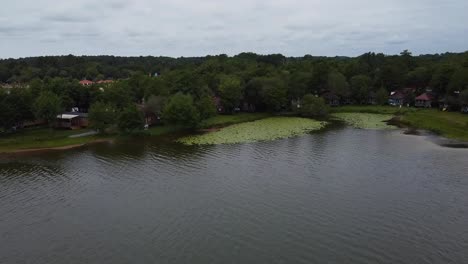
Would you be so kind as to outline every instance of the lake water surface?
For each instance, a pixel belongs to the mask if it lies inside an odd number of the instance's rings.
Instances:
[[[403,135],[397,130],[380,131],[340,128],[295,138],[259,143],[191,147],[160,140],[135,141],[110,145],[99,145],[77,150],[0,158],[0,263],[206,263],[468,263],[468,149],[455,149],[438,146],[422,137]]]

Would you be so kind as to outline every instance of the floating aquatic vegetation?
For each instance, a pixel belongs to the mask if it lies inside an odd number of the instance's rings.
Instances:
[[[237,124],[226,127],[218,131],[203,134],[184,137],[176,141],[188,145],[203,145],[226,144],[272,140],[291,137],[305,134],[309,132],[323,128],[327,123],[306,118],[288,117],[273,117],[251,122]]]
[[[396,127],[389,125],[385,122],[391,119],[393,115],[380,114],[362,113],[336,113],[331,116],[338,118],[343,121],[347,124],[353,127],[363,129],[391,129]]]

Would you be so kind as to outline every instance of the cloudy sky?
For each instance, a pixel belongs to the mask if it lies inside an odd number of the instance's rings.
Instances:
[[[392,54],[408,49],[415,54],[427,53],[458,52],[468,50],[468,0],[230,0],[88,0],[16,0],[2,2],[0,12],[0,58],[52,55],[98,55],[102,54],[128,56],[142,55],[189,56],[201,56],[209,54],[227,54],[232,55],[245,51],[250,51],[264,54],[277,53],[293,56],[301,56],[305,54],[334,56],[339,55],[355,56],[370,51]]]

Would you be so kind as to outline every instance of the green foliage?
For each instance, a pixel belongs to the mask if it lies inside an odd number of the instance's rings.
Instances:
[[[329,108],[326,104],[323,98],[319,97],[317,97],[311,94],[308,94],[303,97],[302,101],[301,106],[298,110],[298,111],[301,116],[310,117],[325,116],[329,113]]]
[[[196,127],[200,120],[200,114],[194,103],[191,95],[186,95],[181,93],[177,93],[169,99],[169,101],[165,107],[163,113],[163,119],[169,123],[172,124],[185,127]]]
[[[90,106],[89,113],[88,119],[89,118],[90,127],[96,129],[101,133],[105,133],[106,129],[107,129],[116,123],[116,114],[115,110],[111,105],[101,102],[97,102]]]
[[[54,93],[49,91],[46,91],[41,93],[34,103],[34,110],[37,118],[46,120],[51,126],[56,119],[58,114],[62,111],[62,107],[60,98]]]
[[[379,105],[383,105],[387,104],[388,100],[388,92],[385,88],[381,87],[376,93],[376,100]]]
[[[159,96],[151,95],[145,103],[144,105],[145,109],[145,112],[152,113],[158,116],[162,115],[163,110],[165,105],[167,101],[167,98],[162,96]]]
[[[350,94],[348,88],[348,83],[346,80],[346,78],[342,73],[334,71],[335,72],[331,72],[328,76],[327,85],[328,89],[338,95],[342,96],[346,96]]]
[[[120,112],[119,117],[118,115],[117,125],[120,131],[125,133],[129,133],[144,129],[144,118],[143,113],[136,108],[136,106],[128,106]]]
[[[362,104],[366,102],[370,92],[370,88],[372,81],[369,76],[363,75],[356,75],[351,78],[350,83],[350,89],[352,94],[355,101],[360,103]]]
[[[240,100],[242,96],[242,92],[243,92],[240,79],[234,76],[222,76],[220,81],[219,90],[219,94],[221,98],[221,102],[223,106],[227,112],[233,112],[234,108],[239,106]]]
[[[197,101],[196,106],[200,114],[200,119],[203,120],[214,116],[217,114],[217,110],[213,98],[209,96],[203,96],[202,98]]]
[[[288,101],[286,84],[282,79],[278,78],[261,78],[261,83],[262,87],[261,92],[262,99],[268,110],[273,111],[278,111],[285,110]]]
[[[304,118],[284,117],[273,117],[251,122],[243,123],[226,127],[218,131],[196,136],[190,136],[179,139],[178,142],[188,145],[202,145],[225,144],[233,144],[238,143],[271,140],[296,136],[305,134],[309,132],[323,128],[327,123]]]

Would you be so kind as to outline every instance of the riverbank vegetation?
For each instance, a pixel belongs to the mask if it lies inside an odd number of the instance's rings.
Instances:
[[[332,115],[334,117],[345,122],[346,124],[351,126],[355,128],[366,129],[390,129],[397,127],[389,125],[386,122],[393,118],[393,115],[386,114],[364,113],[346,113],[336,113]]]
[[[110,139],[108,137],[95,135],[83,137],[69,137],[71,136],[80,134],[90,131],[88,130],[82,130],[78,131],[70,130],[55,130],[48,128],[33,128],[31,129],[25,129],[16,133],[3,136],[0,141],[0,153],[36,149],[44,149],[57,148],[69,146],[88,144],[98,140]]]
[[[399,115],[406,124],[423,128],[451,137],[464,138],[464,117],[449,112],[447,116],[456,116],[458,121],[445,117],[445,113],[424,115],[424,111],[406,107],[385,107],[376,105],[387,104],[390,92],[397,90],[411,90],[406,99],[411,99],[414,94],[430,91],[444,102],[444,109],[457,109],[468,104],[468,52],[413,56],[409,51],[404,51],[399,55],[389,56],[384,54],[368,53],[354,58],[344,57],[316,57],[308,55],[301,57],[286,57],[280,54],[264,55],[244,53],[231,57],[223,55],[194,58],[181,58],[149,57],[127,58],[107,56],[87,57],[66,56],[0,60],[0,140],[12,139],[28,126],[54,127],[60,113],[77,111],[88,114],[90,128],[96,129],[105,136],[135,134],[160,135],[182,130],[196,130],[253,120],[270,115],[289,115],[323,119],[328,113],[357,112]],[[239,115],[239,111],[252,114]]]

